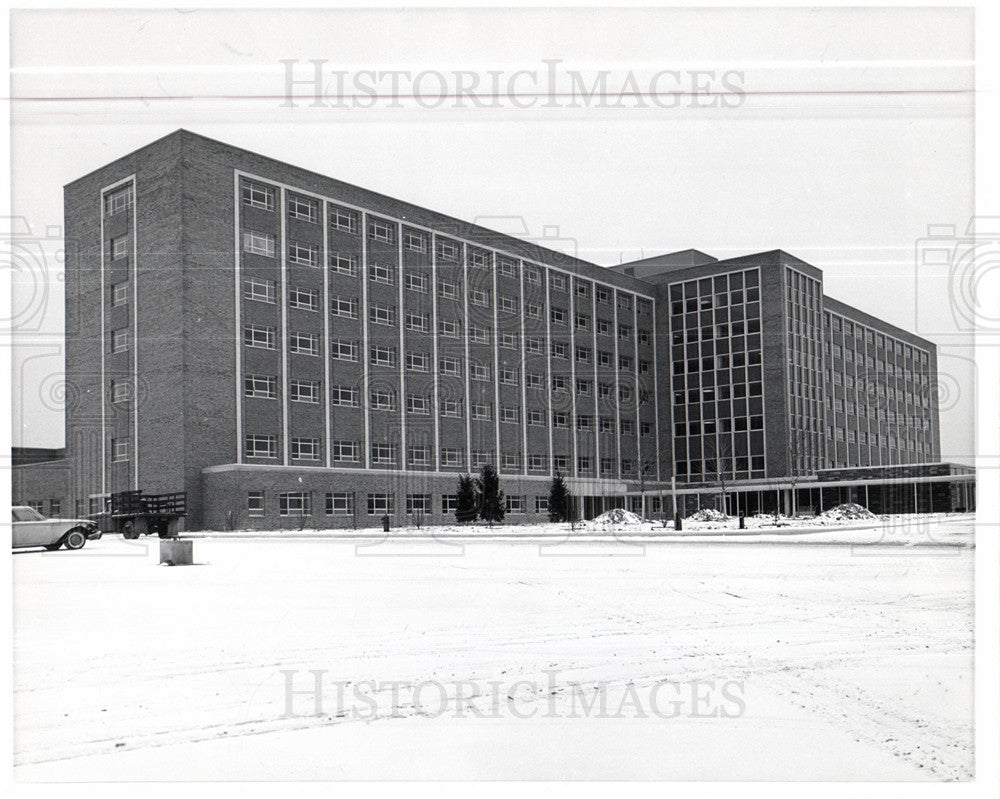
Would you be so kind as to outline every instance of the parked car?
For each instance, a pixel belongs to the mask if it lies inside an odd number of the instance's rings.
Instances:
[[[56,550],[63,546],[70,550],[82,549],[88,539],[100,538],[101,534],[96,524],[92,520],[48,518],[29,506],[13,506],[12,544],[14,548],[35,547],[43,547],[49,550]]]

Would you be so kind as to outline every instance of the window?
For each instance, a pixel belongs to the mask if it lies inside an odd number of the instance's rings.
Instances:
[[[512,496],[508,495],[506,498],[506,512],[515,515],[525,513],[525,504],[523,496]]]
[[[499,372],[500,377],[499,378],[501,384],[512,385],[518,385],[518,378],[516,370],[505,368],[501,368]]]
[[[272,350],[276,349],[276,333],[274,327],[266,327],[251,325],[244,327],[244,343],[247,347],[267,349]]]
[[[577,296],[586,298],[590,296],[590,288],[589,284],[576,281],[575,285],[575,289]]]
[[[331,342],[331,355],[332,359],[336,360],[356,362],[359,358],[359,347],[358,342],[341,339],[333,339]]]
[[[544,514],[548,512],[548,497],[544,496],[535,496],[535,514]]]
[[[442,375],[455,376],[460,376],[460,363],[459,359],[453,357],[443,356],[439,360],[439,371]]]
[[[407,494],[405,504],[407,514],[422,513],[431,513],[431,494]]]
[[[470,325],[469,331],[470,339],[473,343],[489,344],[491,341],[491,332],[489,329],[475,325]]]
[[[550,283],[552,290],[561,291],[566,291],[566,279],[564,275],[555,273],[550,274]]]
[[[557,325],[566,325],[566,312],[563,308],[553,307],[550,314],[552,324]]]
[[[618,297],[618,308],[627,311],[632,309],[632,298],[627,295],[620,294]]]
[[[611,293],[609,289],[598,286],[595,290],[595,298],[598,303],[606,304],[610,304],[611,300]]]
[[[404,231],[403,236],[404,247],[408,250],[422,253],[426,252],[426,238],[422,233],[411,231]]]
[[[600,335],[610,335],[610,323],[605,320],[598,320],[596,324],[596,332]]]
[[[529,372],[526,376],[526,384],[528,388],[535,389],[544,389],[544,376],[539,373]]]
[[[335,296],[331,298],[331,315],[343,318],[358,319],[358,307],[359,303],[358,298],[352,297]]]
[[[411,414],[422,415],[430,415],[431,404],[428,397],[420,395],[407,395],[407,412]]]
[[[457,261],[460,253],[460,247],[457,243],[445,240],[438,240],[436,246],[437,257],[443,260],[450,261]]]
[[[462,418],[462,403],[458,400],[445,399],[441,401],[441,416],[445,418]]]
[[[602,367],[610,367],[612,364],[612,353],[605,351],[598,351],[598,365]]]
[[[368,223],[368,235],[371,239],[391,244],[395,241],[395,226],[391,223],[382,219],[371,218]]]
[[[310,516],[312,513],[311,492],[281,492],[279,495],[279,515],[285,517],[291,516],[296,517]]]
[[[244,252],[270,257],[274,257],[275,253],[275,239],[273,235],[265,233],[250,230],[243,233],[243,248]]]
[[[492,453],[485,450],[472,450],[472,469],[479,469],[487,464],[492,463]]]
[[[632,336],[632,327],[624,325],[619,325],[618,332],[619,339],[624,340],[630,340]]]
[[[314,404],[318,404],[320,399],[319,383],[314,381],[300,380],[296,379],[290,381],[289,387],[290,395],[290,401]]]
[[[242,185],[242,200],[245,205],[268,211],[274,211],[274,200],[275,196],[274,189],[256,184],[247,182]]]
[[[128,236],[120,236],[111,239],[110,244],[110,249],[111,259],[115,260],[126,257],[128,249]]]
[[[289,349],[291,353],[313,356],[318,355],[319,347],[318,335],[293,331],[289,335]]]
[[[408,330],[424,333],[428,331],[429,325],[429,315],[412,313],[407,313],[405,321]]]
[[[358,232],[358,219],[357,212],[351,210],[335,207],[331,207],[330,218],[330,223],[333,228],[353,234]]]
[[[451,467],[461,467],[464,463],[464,459],[460,450],[453,448],[442,448],[440,451],[441,465]]]
[[[254,457],[273,458],[277,457],[277,441],[276,436],[268,435],[247,434],[244,441],[245,447],[245,452],[247,457]]]
[[[568,383],[565,376],[557,375],[552,376],[552,391],[558,393],[566,393],[568,390]]]
[[[491,259],[488,253],[476,250],[469,250],[469,262],[471,267],[482,269],[489,269]]]
[[[332,386],[330,394],[330,401],[332,405],[344,407],[359,407],[359,391],[357,387],[347,386]]]
[[[517,300],[515,297],[507,296],[501,296],[499,302],[499,311],[510,314],[517,314]]]
[[[406,366],[407,370],[417,372],[429,372],[429,367],[430,357],[425,353],[408,352],[406,355]]]
[[[471,418],[474,420],[482,420],[487,421],[492,419],[492,406],[488,403],[473,403],[471,406]]]
[[[517,278],[517,266],[515,261],[509,258],[501,257],[499,260],[499,271],[501,276],[513,278]]]
[[[548,471],[548,458],[543,455],[529,455],[528,464],[529,471],[536,472],[541,472]]]
[[[396,364],[395,349],[391,347],[379,345],[373,345],[370,350],[370,364],[374,366],[380,366],[394,368]]]
[[[453,514],[458,509],[458,498],[456,494],[446,494],[441,496],[441,511],[443,515]]]
[[[389,326],[394,326],[396,318],[395,313],[395,308],[386,305],[372,304],[369,309],[369,319],[374,324]]]
[[[330,257],[330,267],[336,272],[350,276],[357,276],[357,262],[355,256],[345,255],[338,253],[333,253]]]
[[[130,396],[130,384],[124,381],[113,380],[111,384],[112,402],[116,403],[129,401]]]
[[[346,492],[327,492],[325,495],[325,509],[326,515],[337,516],[353,516],[353,494]]]
[[[297,460],[318,461],[320,458],[320,444],[319,439],[309,438],[293,437],[291,440],[291,458]]]
[[[569,465],[569,460],[568,456],[562,455],[556,455],[553,459],[554,468],[559,471],[564,471],[568,469]]]
[[[288,199],[288,212],[290,217],[307,222],[314,223],[318,221],[318,202],[315,200],[291,195]]]
[[[105,195],[104,202],[104,216],[109,217],[130,210],[133,204],[133,187],[130,185],[123,188]]]
[[[575,318],[575,322],[577,330],[590,330],[590,317],[582,314],[577,314]]]
[[[568,348],[566,344],[562,342],[553,342],[551,346],[551,353],[552,357],[563,359],[568,359]]]
[[[635,431],[635,424],[633,420],[629,419],[622,419],[620,423],[620,430],[622,435],[632,435]]]
[[[539,268],[532,266],[524,266],[524,272],[526,280],[529,284],[541,285],[541,271]]]
[[[579,471],[591,471],[593,468],[593,461],[591,457],[585,456],[579,456],[578,459],[577,466]]]
[[[289,307],[314,312],[318,310],[318,291],[312,291],[296,287],[292,287],[289,291]]]
[[[442,337],[453,338],[459,338],[460,332],[460,327],[458,321],[449,319],[439,319],[438,326],[439,333]]]
[[[372,389],[370,393],[371,410],[392,411],[396,410],[396,403],[395,392],[389,389]]]
[[[358,462],[360,459],[360,446],[357,441],[331,441],[331,459],[335,462]]]
[[[575,353],[577,362],[584,363],[590,363],[591,359],[591,349],[584,347],[576,347]]]
[[[470,363],[470,378],[473,380],[483,381],[487,382],[491,381],[492,377],[490,368],[486,365],[478,363]]]
[[[405,276],[405,288],[408,290],[421,293],[427,293],[428,289],[428,278],[426,274],[415,272],[407,272]]]
[[[244,281],[244,299],[251,301],[262,302],[272,304],[276,302],[275,281],[252,277]]]
[[[529,318],[540,319],[542,315],[542,309],[541,305],[532,303],[526,303],[526,313]]]
[[[438,283],[438,293],[441,298],[448,299],[457,299],[458,293],[458,284],[450,281],[440,280]]]
[[[395,267],[379,263],[372,263],[370,266],[370,280],[373,282],[388,285],[394,285],[394,279]]]
[[[519,408],[515,406],[501,406],[501,416],[500,421],[504,423],[518,423],[520,420],[520,415]]]
[[[490,296],[488,292],[480,289],[472,289],[469,293],[469,298],[472,305],[480,307],[490,307]]]
[[[428,466],[430,463],[430,451],[429,447],[423,446],[412,446],[408,448],[408,461],[410,465],[417,466]]]
[[[592,431],[594,427],[594,420],[592,416],[586,415],[577,416],[576,422],[577,429],[581,431]]]
[[[527,412],[528,425],[539,426],[545,426],[545,418],[543,410],[533,409]]]
[[[568,414],[561,412],[553,412],[553,427],[560,428],[564,428],[568,427]]]
[[[270,399],[276,399],[277,395],[277,388],[276,377],[272,376],[251,374],[244,377],[244,393],[246,397]]]
[[[249,517],[263,517],[265,513],[264,491],[248,491],[247,498],[247,511]]]
[[[541,354],[543,351],[543,342],[541,338],[535,337],[527,337],[525,340],[525,349],[528,354]]]
[[[396,465],[396,445],[382,444],[374,443],[371,447],[371,460],[373,464],[388,465]]]
[[[112,306],[115,307],[128,303],[128,295],[129,285],[128,281],[112,285]]]

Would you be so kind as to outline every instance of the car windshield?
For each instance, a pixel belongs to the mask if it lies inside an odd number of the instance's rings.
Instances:
[[[29,507],[13,507],[13,521],[38,521],[46,519],[43,515],[34,509]]]

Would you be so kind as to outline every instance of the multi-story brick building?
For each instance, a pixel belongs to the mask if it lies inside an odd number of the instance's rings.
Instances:
[[[670,512],[671,487],[690,499],[723,489],[731,510],[752,510],[815,487],[819,469],[930,463],[939,461],[934,345],[824,296],[821,270],[779,251],[719,261],[694,250],[607,268],[180,130],[66,186],[66,230],[79,272],[67,287],[67,374],[67,444],[72,495],[97,507],[107,492],[131,488],[189,493],[189,527],[308,526],[371,525],[387,512],[398,521],[421,511],[430,521],[451,515],[457,477],[490,461],[499,468],[512,520],[543,515],[551,476],[562,472],[586,516],[646,496],[647,511]]]

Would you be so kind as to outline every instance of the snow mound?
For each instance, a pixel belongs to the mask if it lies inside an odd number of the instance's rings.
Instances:
[[[828,510],[820,515],[822,519],[839,521],[846,520],[872,520],[878,517],[866,508],[855,503],[844,503]]]
[[[592,524],[604,526],[609,525],[631,524],[634,525],[643,524],[644,520],[637,514],[618,508],[606,512],[598,516],[592,520]]]
[[[707,522],[720,522],[725,521],[729,518],[725,514],[715,509],[709,508],[704,508],[685,518],[686,521]]]

